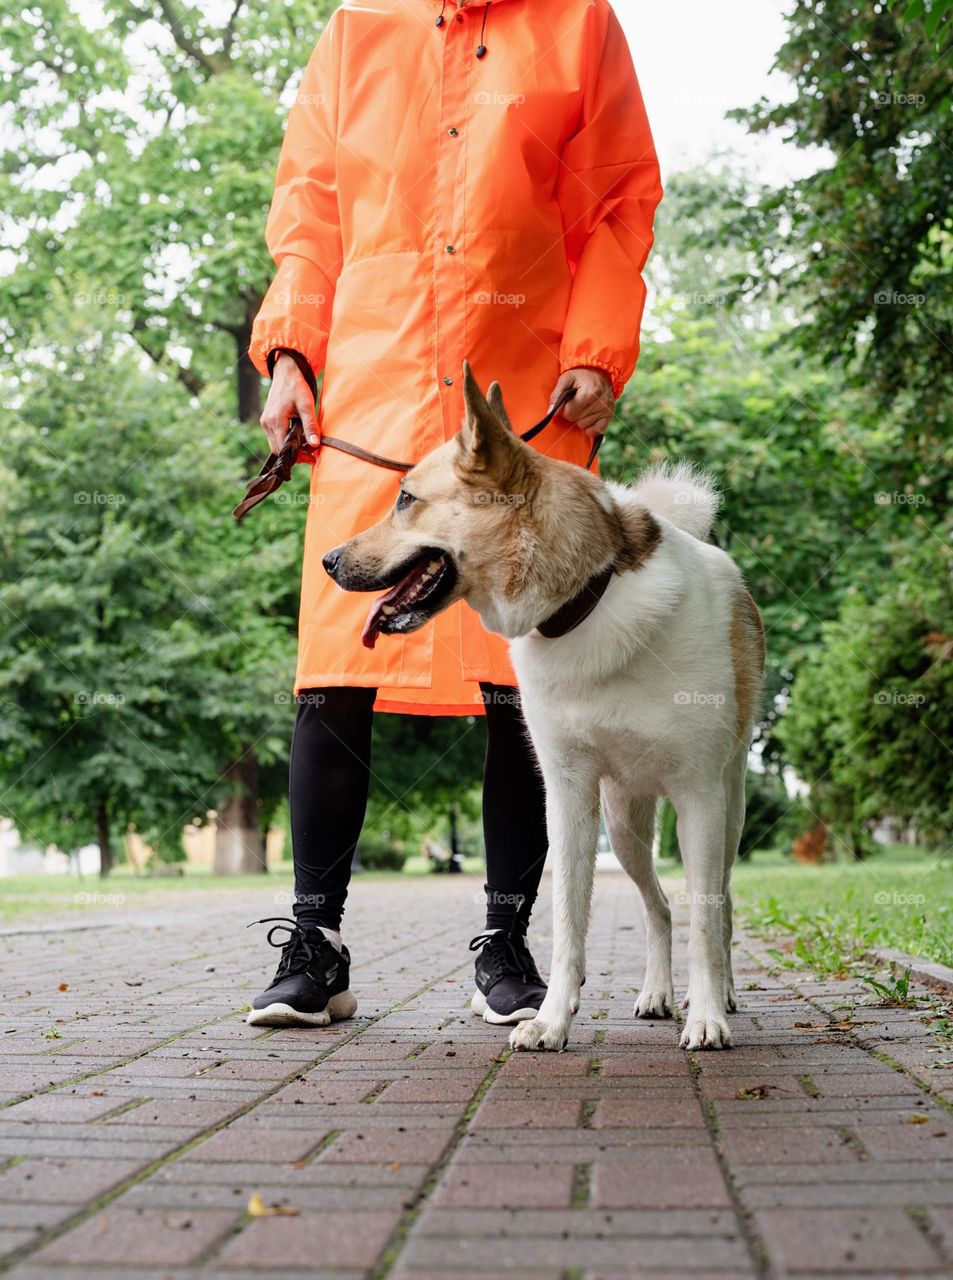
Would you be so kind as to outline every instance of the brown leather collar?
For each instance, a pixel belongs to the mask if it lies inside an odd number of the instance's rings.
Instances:
[[[578,593],[571,598],[555,612],[537,626],[536,630],[545,638],[560,638],[580,625],[593,611],[601,600],[615,572],[616,566],[611,561],[606,567],[587,581]]]

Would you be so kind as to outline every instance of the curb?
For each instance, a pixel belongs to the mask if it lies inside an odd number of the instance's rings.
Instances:
[[[869,953],[877,960],[893,970],[902,972],[909,969],[911,976],[926,984],[948,992],[953,991],[953,968],[915,956],[908,955],[900,951],[888,949],[871,949]]]

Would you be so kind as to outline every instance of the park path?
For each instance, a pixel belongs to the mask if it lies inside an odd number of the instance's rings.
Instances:
[[[562,1055],[507,1055],[506,1035],[467,1015],[471,968],[466,942],[479,921],[480,884],[465,876],[355,884],[348,920],[360,1017],[327,1030],[266,1032],[246,1027],[236,1011],[259,986],[277,956],[244,924],[259,915],[285,914],[272,892],[178,890],[146,903],[71,914],[66,930],[6,931],[0,942],[4,998],[0,1012],[0,1250],[16,1280],[153,1277],[445,1280],[532,1277],[536,1280],[612,1280],[616,1277],[937,1277],[950,1275],[953,1229],[953,1074],[918,1011],[859,1007],[844,1017],[851,986],[808,982],[801,973],[770,977],[758,943],[742,936],[736,961],[741,1012],[732,1019],[736,1048],[728,1053],[682,1054],[673,1023],[635,1023],[630,1012],[642,965],[642,928],[633,888],[619,873],[599,875],[584,1000],[570,1049]],[[677,908],[677,982],[684,984],[685,910]],[[540,960],[547,954],[547,911],[541,911],[536,939]],[[248,1215],[251,1198],[295,1213]]]

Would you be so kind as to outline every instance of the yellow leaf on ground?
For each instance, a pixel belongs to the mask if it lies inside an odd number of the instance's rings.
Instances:
[[[266,1204],[260,1194],[256,1192],[250,1196],[246,1211],[250,1217],[282,1216],[297,1216],[301,1211],[295,1207]]]

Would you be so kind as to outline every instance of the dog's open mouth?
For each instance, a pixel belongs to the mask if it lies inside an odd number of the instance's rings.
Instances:
[[[445,552],[432,548],[428,548],[397,570],[398,580],[384,595],[375,600],[366,620],[362,634],[362,642],[365,647],[374,648],[379,634],[400,634],[416,630],[438,611],[437,607],[451,591],[456,581],[457,573],[451,557]]]

